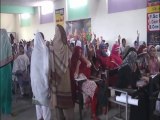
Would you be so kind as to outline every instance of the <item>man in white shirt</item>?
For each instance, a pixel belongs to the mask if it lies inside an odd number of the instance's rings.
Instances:
[[[20,91],[22,96],[24,95],[24,85],[23,85],[25,80],[27,80],[29,74],[28,73],[28,65],[30,64],[29,59],[25,53],[24,54],[24,49],[23,45],[20,45],[19,48],[19,53],[18,57],[14,60],[13,66],[13,70],[12,71],[14,75],[15,73],[15,77],[16,76],[20,87]]]

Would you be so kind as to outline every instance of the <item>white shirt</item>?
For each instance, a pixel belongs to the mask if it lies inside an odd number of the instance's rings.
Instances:
[[[19,55],[14,61],[13,65],[13,69],[12,72],[14,73],[18,70],[24,71],[27,70],[28,65],[30,64],[28,56],[25,54],[21,55]]]

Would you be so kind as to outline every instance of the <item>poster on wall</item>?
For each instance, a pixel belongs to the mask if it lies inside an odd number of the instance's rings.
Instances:
[[[159,18],[160,13],[150,13],[152,14],[147,14],[148,20],[148,28],[147,26],[148,30],[149,31],[156,31],[160,30],[160,26],[159,22],[160,16]]]
[[[160,0],[147,0],[147,6],[154,6],[159,4],[160,2]]]
[[[148,0],[147,3],[148,1],[147,6],[147,45],[160,45],[160,33],[159,35],[160,31],[160,0]]]
[[[58,24],[64,26],[64,8],[59,9],[55,10],[55,14],[56,24]]]
[[[67,36],[72,35],[76,36],[81,34],[86,35],[91,32],[91,18],[87,18],[89,19],[84,19],[73,21],[67,21],[66,24],[66,30]]]
[[[148,42],[147,40],[149,46],[150,45],[160,45],[160,31],[152,31],[154,32],[149,32],[148,31],[147,36]]]

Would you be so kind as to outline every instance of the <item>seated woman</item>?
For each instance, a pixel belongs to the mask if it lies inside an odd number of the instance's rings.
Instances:
[[[140,45],[138,50],[137,53],[138,54],[137,58],[137,62],[142,76],[148,76],[149,75],[148,62],[149,56],[147,52],[147,49],[145,45]]]
[[[91,64],[82,54],[82,48],[78,46],[76,46],[73,52],[73,54],[71,60],[71,68],[70,73],[72,86],[73,98],[75,102],[76,98],[76,89],[80,89],[76,87],[75,79],[76,79],[83,74],[84,74],[85,77],[86,75],[86,82],[85,80],[82,84],[82,88],[81,88],[84,94],[88,96],[91,100],[91,107],[93,120],[97,120],[98,119],[96,115],[97,101],[97,94],[98,88],[95,82],[93,81],[88,80],[88,79],[90,76],[90,70]],[[88,98],[86,98],[85,101],[88,102]]]
[[[91,70],[91,75],[97,77],[99,73],[99,64],[96,64],[97,62],[96,54],[94,45],[91,43],[90,43],[87,48],[88,48],[87,53],[88,51],[88,60],[92,63]]]
[[[136,62],[137,58],[137,53],[133,50],[131,51],[130,49],[132,49],[134,48],[130,48],[128,51],[129,51],[124,60],[118,72],[118,78],[119,78],[117,83],[117,87],[120,88],[129,88],[133,89],[137,88],[136,83],[137,85],[137,81],[141,79],[141,75]],[[148,120],[149,110],[148,106],[149,102],[149,98],[147,94],[145,89],[143,89],[138,93],[138,97],[139,103],[138,101],[138,106],[135,106],[131,105],[130,110],[130,120]]]
[[[141,79],[146,81],[148,83],[147,85],[149,90],[148,93],[150,97],[151,98],[154,98],[152,97],[156,98],[157,97],[158,99],[158,92],[156,95],[155,93],[160,90],[160,75],[159,73],[155,75],[150,74],[149,65],[149,61],[150,57],[148,53],[147,54],[147,50],[146,46],[142,45],[141,45],[138,50],[138,65],[141,72],[142,77]],[[151,99],[150,100],[150,118],[154,117],[153,116],[153,113],[155,109],[156,105],[156,101],[152,99]]]
[[[158,60],[158,56],[157,56],[155,47],[152,45],[151,44],[148,48],[149,58],[149,62],[148,60],[149,64],[148,66],[150,73],[150,75],[155,75],[160,72],[160,65]]]
[[[120,44],[115,43],[117,44],[114,44],[112,48],[111,55],[109,57],[106,55],[105,54],[106,51],[105,46],[103,48],[102,46],[101,53],[99,56],[99,59],[103,70],[107,69],[108,71],[109,69],[109,76],[108,83],[109,81],[109,86],[115,86],[118,79],[117,76],[117,72],[119,67],[122,63],[122,59],[119,53],[120,46],[118,45]]]
[[[107,63],[109,70],[109,85],[111,86],[115,86],[117,82],[118,78],[117,75],[117,71],[122,63],[122,58],[119,52],[120,51],[120,47],[119,44],[115,43],[112,48],[111,54],[107,62]]]

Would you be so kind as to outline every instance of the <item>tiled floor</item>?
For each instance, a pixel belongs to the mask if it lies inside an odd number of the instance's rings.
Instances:
[[[36,120],[36,115],[35,108],[31,101],[31,99],[26,99],[26,98],[24,99],[18,99],[18,100],[16,103],[14,99],[13,104],[13,114],[14,116],[8,120]],[[88,110],[83,110],[83,120],[91,120],[90,115]],[[78,105],[76,105],[75,108],[75,120],[79,120],[79,112]],[[103,120],[107,120],[107,119],[106,115],[102,115],[98,117],[100,118],[98,119]],[[113,109],[109,111],[109,112],[110,117],[112,113],[113,115],[117,110],[115,109]],[[55,110],[52,110],[52,120],[58,120],[55,118],[54,111]],[[6,120],[3,115],[2,120]]]

